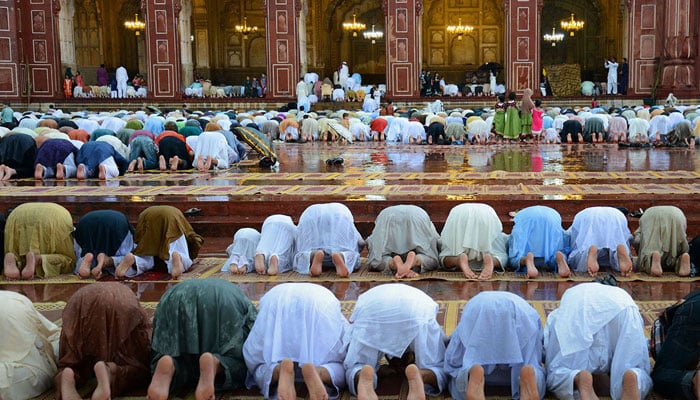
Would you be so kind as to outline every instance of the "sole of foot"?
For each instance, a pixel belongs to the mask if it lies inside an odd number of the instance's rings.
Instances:
[[[41,256],[38,254],[33,252],[29,252],[26,256],[26,262],[24,267],[21,272],[21,278],[24,280],[30,280],[34,279],[35,272]]]
[[[304,380],[306,386],[308,391],[310,400],[328,400],[328,394],[324,384],[319,374],[317,369],[312,363],[307,363],[302,366],[302,373]]]
[[[333,253],[331,257],[333,263],[335,267],[337,276],[345,278],[349,277],[349,271],[346,265],[342,253]]]
[[[82,279],[86,279],[90,277],[91,268],[93,260],[93,256],[92,253],[88,253],[82,258],[78,271],[78,276]]]
[[[172,256],[171,277],[174,279],[179,279],[179,278],[183,273],[184,272],[183,267],[182,258],[180,254],[176,252],[173,252]]]
[[[659,277],[663,275],[663,270],[661,264],[661,258],[659,253],[657,252],[653,252],[651,256],[651,263],[650,274],[653,276]]]
[[[6,279],[11,280],[16,280],[20,278],[20,271],[17,266],[17,261],[15,255],[12,253],[6,253],[4,257],[3,268],[4,274]]]
[[[324,252],[320,250],[315,253],[314,253],[312,261],[310,268],[310,275],[313,276],[320,276],[322,272],[322,264],[324,256]]]
[[[175,370],[173,360],[170,356],[163,356],[158,361],[157,365],[147,392],[147,400],[168,400],[170,386]]]

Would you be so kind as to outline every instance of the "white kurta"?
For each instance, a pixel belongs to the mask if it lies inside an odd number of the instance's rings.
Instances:
[[[0,398],[7,400],[21,400],[36,397],[53,386],[53,378],[57,372],[57,365],[58,345],[60,334],[60,329],[36,311],[30,300],[19,294],[7,291],[0,291],[0,303],[4,309],[0,316],[0,325],[8,328],[3,331],[2,341],[0,341]]]
[[[308,207],[301,215],[297,229],[297,250],[294,259],[294,270],[303,274],[309,274],[312,253],[322,249],[327,256],[337,252],[341,253],[349,272],[359,266],[360,259],[359,254],[362,239],[354,224],[354,220],[350,211],[345,205],[338,203],[327,203],[325,204],[315,204]]]
[[[201,156],[205,159],[208,155],[217,160],[217,164],[215,169],[225,169],[229,168],[229,147],[224,135],[219,132],[213,131],[208,132],[204,131],[198,136],[193,148],[194,152],[194,157],[195,163],[199,156]]]
[[[446,385],[446,376],[443,368],[446,337],[436,318],[439,306],[430,297],[420,290],[404,284],[384,284],[373,288],[359,296],[350,320],[351,325],[345,336],[345,342],[348,346],[347,355],[344,362],[347,383],[351,393],[356,396],[355,377],[364,365],[370,365],[376,370],[382,357],[401,357],[408,349],[415,353],[415,363],[419,369],[428,369],[435,373],[439,387],[425,386],[426,395],[436,395],[442,392]]]
[[[290,216],[276,214],[266,218],[261,229],[260,240],[256,248],[255,253],[264,255],[267,265],[269,262],[270,257],[274,255],[278,257],[278,272],[281,273],[292,270],[292,263],[295,252],[295,244],[297,236],[297,228]]]
[[[545,371],[541,363],[543,352],[543,330],[540,318],[536,310],[521,298],[511,292],[487,291],[478,294],[469,301],[464,309],[459,323],[451,338],[445,354],[445,373],[451,377],[449,387],[450,393],[455,400],[465,400],[469,371],[473,365],[481,365],[485,370],[486,385],[511,386],[512,399],[519,399],[519,381],[521,368],[530,364],[534,369],[540,397],[542,399],[546,391]]]
[[[608,69],[607,84],[607,94],[617,94],[618,90],[617,85],[617,75],[619,63],[611,61],[606,61],[604,66]]]
[[[342,339],[349,324],[341,311],[340,303],[329,290],[319,285],[310,283],[286,283],[274,287],[262,297],[255,323],[243,347],[243,353],[249,373],[245,382],[249,389],[254,385],[258,386],[265,398],[276,398],[276,393],[271,393],[270,386],[274,368],[284,359],[291,359],[295,364],[295,376],[301,377],[300,367],[306,363],[325,368],[331,376],[333,387],[326,387],[329,398],[336,398],[345,386],[345,378],[343,364],[345,349]]]
[[[453,207],[448,216],[441,234],[441,241],[442,249],[439,256],[441,261],[448,256],[457,256],[462,253],[467,254],[469,261],[482,262],[484,253],[488,253],[500,262],[501,266],[505,266],[507,262],[507,252],[506,248],[507,236],[502,233],[502,224],[494,209],[488,205],[480,203],[465,203]]]
[[[226,251],[229,257],[222,267],[221,271],[226,272],[230,270],[230,265],[234,262],[238,267],[247,266],[246,272],[252,272],[254,269],[254,259],[256,248],[260,240],[261,234],[256,230],[252,228],[240,228],[234,235],[232,244],[228,246]]]
[[[616,247],[620,244],[624,245],[629,253],[629,246],[632,236],[627,224],[627,219],[623,213],[612,207],[589,207],[576,214],[572,225],[568,230],[571,240],[571,252],[568,257],[568,264],[576,271],[587,272],[587,258],[589,248],[594,245],[598,248],[598,261],[601,266],[608,266],[619,272],[619,265]]]
[[[581,370],[587,370],[594,374],[610,374],[610,394],[613,400],[620,400],[622,391],[622,379],[625,372],[631,369],[637,375],[638,387],[642,399],[646,398],[652,387],[647,341],[644,334],[644,324],[638,308],[631,297],[622,289],[597,283],[583,283],[569,289],[564,293],[559,307],[548,316],[544,334],[544,343],[547,373],[547,387],[558,398],[564,400],[574,399],[574,378]]]

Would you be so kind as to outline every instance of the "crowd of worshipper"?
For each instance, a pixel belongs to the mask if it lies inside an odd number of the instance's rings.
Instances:
[[[184,90],[184,96],[194,98],[220,98],[233,97],[256,98],[263,98],[267,96],[268,78],[263,72],[258,80],[258,77],[247,75],[242,85],[213,85],[211,80],[199,77]]]
[[[548,393],[559,399],[595,399],[608,393],[612,399],[645,399],[652,389],[668,398],[697,399],[700,377],[697,373],[700,292],[689,293],[685,301],[664,311],[664,336],[654,336],[650,353],[642,316],[634,300],[625,290],[602,282],[582,283],[565,290],[558,307],[547,316],[545,323],[532,305],[511,292],[484,290],[468,301],[453,333],[448,338],[438,320],[439,305],[421,290],[398,282],[376,286],[359,295],[349,319],[342,312],[341,303],[329,289],[313,283],[282,283],[265,292],[257,309],[239,286],[221,278],[187,280],[168,289],[159,301],[152,322],[130,287],[114,282],[86,285],[75,292],[64,307],[60,328],[37,311],[29,299],[16,292],[0,291],[3,308],[0,320],[7,328],[0,343],[4,369],[0,369],[0,397],[10,400],[31,398],[51,390],[61,400],[78,400],[88,389],[92,399],[105,399],[145,390],[149,400],[165,400],[184,390],[193,391],[197,400],[214,399],[217,392],[256,388],[264,398],[296,399],[297,383],[306,387],[310,400],[337,399],[346,390],[361,400],[376,400],[388,375],[407,382],[409,400],[448,393],[455,399],[483,400],[487,389],[501,387],[515,399],[540,400]],[[93,390],[85,387],[90,380],[98,381]],[[656,359],[652,372],[650,354]]]
[[[478,71],[469,72],[465,75],[465,79],[464,83],[455,84],[446,82],[444,77],[437,72],[433,72],[429,70],[422,70],[419,79],[421,88],[420,95],[424,97],[438,96],[459,97],[484,96],[495,96],[506,93],[506,88],[504,84],[498,84],[496,79],[497,71],[493,70],[487,70],[482,72]],[[488,74],[488,82],[486,82],[485,74]]]
[[[96,83],[91,85],[84,82],[83,77],[79,70],[74,74],[71,67],[68,67],[64,75],[63,86],[63,93],[66,99],[73,98],[146,98],[148,94],[147,89],[147,83],[145,78],[142,74],[138,73],[130,80],[127,70],[123,65],[118,66],[114,73],[109,73],[103,63],[96,72]]]

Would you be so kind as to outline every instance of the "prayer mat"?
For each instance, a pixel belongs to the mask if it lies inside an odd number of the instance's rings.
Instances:
[[[408,386],[402,374],[392,370],[384,361],[380,364],[377,392],[379,398],[383,400],[405,399],[408,392]],[[439,307],[437,319],[447,335],[451,335],[456,327],[466,304],[467,300],[437,301]],[[676,302],[670,301],[646,301],[637,303],[644,321],[645,334],[648,338],[652,323],[663,310]],[[243,390],[217,393],[216,400],[256,400],[262,398],[257,389]],[[50,319],[60,324],[60,314],[65,306],[65,302],[34,303],[35,308]],[[544,324],[547,315],[559,306],[559,301],[527,301],[538,313]],[[510,399],[509,388],[487,388],[487,399],[501,400]],[[146,388],[141,388],[116,399],[128,400],[145,399]],[[194,387],[190,391],[173,393],[170,399],[194,400]],[[350,317],[356,301],[341,301],[341,308],[344,315]],[[152,318],[157,302],[141,302],[142,306]],[[80,389],[80,393],[85,397],[94,390],[97,383],[93,382]],[[306,399],[308,395],[305,386],[297,383],[297,397]],[[50,391],[33,400],[48,400],[54,398],[54,392]],[[355,399],[347,390],[341,393],[340,399],[347,400]],[[434,400],[445,399],[450,399],[449,393],[445,391],[442,395],[429,398]],[[662,399],[662,397],[652,392],[647,399]],[[555,399],[550,393],[545,399]],[[259,302],[254,302],[257,308]]]

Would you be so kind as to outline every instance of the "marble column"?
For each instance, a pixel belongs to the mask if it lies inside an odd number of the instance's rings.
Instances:
[[[298,25],[298,20],[301,10],[301,0],[264,0],[263,8],[266,30],[266,37],[268,84],[268,92],[271,97],[294,97],[296,84],[300,76],[300,45]]]
[[[422,31],[421,26],[422,22],[423,2],[419,0],[383,0],[382,6],[385,16],[386,75],[387,89],[385,96],[393,100],[404,98],[418,97],[420,93],[419,81],[420,67],[422,63],[421,56]]]
[[[146,60],[149,68],[148,87],[148,96],[153,98],[172,99],[178,98],[181,94],[181,54],[178,21],[181,8],[181,0],[142,0],[142,10],[146,16],[145,42],[146,48]]]
[[[506,76],[506,90],[522,94],[524,89],[529,88],[535,93],[539,93],[540,73],[540,36],[541,32],[540,17],[542,6],[542,0],[504,0],[505,20],[505,38],[506,50],[504,67]]]
[[[661,84],[663,89],[671,91],[677,94],[681,92],[693,92],[697,90],[696,74],[697,39],[697,25],[700,21],[700,17],[696,14],[700,11],[697,0],[665,0],[664,5],[664,19],[663,32],[665,36],[663,44],[664,60]]]
[[[192,10],[192,0],[181,0],[181,4],[182,8],[179,17],[179,37],[181,53],[181,63],[182,67],[181,82],[182,86],[185,87],[189,86],[192,82],[193,72],[194,67],[193,63],[192,44],[194,38],[191,24]]]
[[[20,94],[20,82],[27,83],[25,78],[20,79],[20,67],[18,51],[17,24],[17,15],[15,7],[15,0],[0,0],[0,95],[4,98],[13,100],[19,98]]]
[[[23,58],[20,62],[20,79],[29,84],[22,84],[21,96],[30,96],[32,101],[37,100],[51,100],[63,97],[62,88],[62,76],[59,47],[60,42],[57,28],[58,14],[61,8],[57,0],[34,0],[18,3],[19,26],[17,31],[18,45],[22,50]]]

